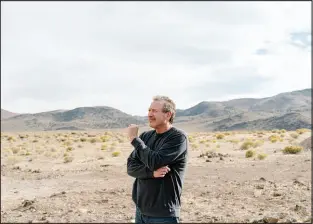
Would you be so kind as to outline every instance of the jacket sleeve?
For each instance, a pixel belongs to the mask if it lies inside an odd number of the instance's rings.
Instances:
[[[141,161],[151,170],[156,170],[161,167],[175,163],[176,159],[178,158],[187,151],[187,139],[185,135],[176,135],[171,137],[158,149],[152,150],[138,137],[133,140],[131,144],[135,147],[136,154]]]
[[[143,179],[154,178],[153,175],[153,171],[152,171],[141,161],[139,159],[137,155],[135,150],[133,150],[127,160],[127,174],[135,178]],[[143,132],[140,136],[140,138],[141,138],[144,133]]]
[[[153,171],[152,171],[142,162],[136,157],[136,154],[135,149],[130,155],[127,160],[127,174],[135,178],[142,179],[154,178],[153,177]]]

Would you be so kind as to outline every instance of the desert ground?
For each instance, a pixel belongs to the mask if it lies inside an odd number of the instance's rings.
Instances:
[[[1,132],[1,222],[118,222],[129,223],[133,222],[135,210],[131,197],[131,191],[134,178],[127,175],[126,168],[127,158],[133,149],[123,131],[57,131],[53,132]],[[230,222],[234,223],[261,222],[311,222],[311,146],[301,148],[300,143],[311,136],[311,130],[299,129],[295,131],[275,130],[268,131],[198,132],[188,132],[190,142],[188,167],[183,188],[182,201],[181,222]]]

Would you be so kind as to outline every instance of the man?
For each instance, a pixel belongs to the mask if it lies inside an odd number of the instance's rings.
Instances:
[[[149,124],[154,130],[143,132],[138,138],[138,126],[134,125],[130,125],[127,130],[129,139],[134,148],[127,161],[127,174],[136,178],[133,185],[132,198],[136,206],[136,214],[135,223],[178,223],[180,215],[182,189],[185,171],[187,163],[188,147],[187,136],[184,132],[172,126],[174,120],[176,107],[174,102],[170,98],[163,96],[156,96],[151,103],[148,114]]]

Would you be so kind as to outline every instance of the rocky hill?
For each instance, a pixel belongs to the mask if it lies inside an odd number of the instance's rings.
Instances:
[[[39,113],[31,114],[23,114],[10,118],[1,121],[1,130],[18,131],[38,131],[45,130],[43,131],[56,130],[75,130],[98,129],[110,129],[126,127],[129,123],[134,123],[142,125],[144,121],[138,117],[134,117],[116,109],[109,107],[104,106],[102,107],[84,107],[76,108],[72,110],[64,111],[56,111]]]
[[[183,110],[178,108],[175,120],[175,125],[189,129],[203,131],[238,130],[249,129],[249,130],[274,129],[282,129],[291,130],[299,128],[311,128],[311,89],[305,89],[296,91],[279,94],[275,96],[260,99],[248,98],[236,99],[220,102],[208,102],[204,101],[190,108]],[[147,118],[142,116],[133,116],[111,107],[102,106],[100,107],[82,107],[71,110],[60,110],[31,114],[18,114],[11,113],[16,116],[4,116],[2,111],[1,131],[31,131],[54,130],[75,130],[98,129],[104,129],[125,128],[129,123],[134,123],[145,126],[147,122]]]
[[[1,120],[4,119],[6,119],[17,115],[19,114],[15,113],[2,109],[1,110]]]

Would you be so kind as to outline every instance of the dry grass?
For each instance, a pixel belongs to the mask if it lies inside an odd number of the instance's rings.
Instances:
[[[283,149],[283,153],[286,154],[296,154],[301,152],[302,150],[303,152],[303,147],[301,146],[287,146]]]

